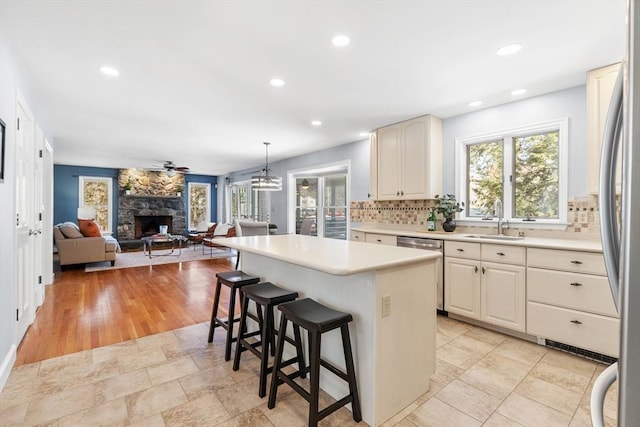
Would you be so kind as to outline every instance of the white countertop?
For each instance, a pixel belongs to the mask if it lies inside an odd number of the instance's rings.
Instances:
[[[291,234],[287,235],[252,236],[221,239],[219,244],[239,250],[269,257],[301,266],[325,272],[334,275],[347,275],[370,271],[379,270],[431,260],[440,257],[440,253],[392,246],[365,244],[365,243]]]
[[[590,252],[602,252],[601,242],[596,240],[584,240],[540,237],[526,237],[521,240],[512,240],[482,239],[466,237],[465,236],[482,233],[464,232],[455,232],[451,233],[439,231],[434,232],[424,231],[418,229],[412,230],[377,227],[354,227],[350,230],[372,233],[400,236],[417,237],[441,240],[447,240],[480,243],[500,244],[536,248],[572,250],[576,250]]]

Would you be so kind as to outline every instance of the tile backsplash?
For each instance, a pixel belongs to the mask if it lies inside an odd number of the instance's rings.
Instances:
[[[426,228],[427,219],[430,208],[436,206],[436,200],[412,200],[378,201],[365,200],[367,201],[352,201],[350,207],[351,221],[366,224],[405,225],[414,225],[420,228]],[[570,198],[567,205],[567,219],[568,225],[564,233],[580,233],[585,234],[592,233],[594,238],[598,238],[600,233],[598,202],[597,196],[589,195]],[[544,230],[536,229],[527,229],[527,235],[535,235],[544,233]],[[460,227],[462,231],[473,231],[483,227]],[[511,230],[518,230],[512,224]],[[439,224],[437,229],[441,229],[441,225]],[[442,221],[439,215],[439,223]]]

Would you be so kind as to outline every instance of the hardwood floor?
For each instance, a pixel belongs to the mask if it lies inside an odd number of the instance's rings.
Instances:
[[[210,319],[217,272],[233,270],[235,258],[216,259],[85,273],[82,268],[55,273],[54,284],[46,287],[46,296],[43,305],[38,309],[35,321],[29,328],[18,349],[16,366],[50,358],[171,330],[207,321]],[[228,305],[228,290],[223,286],[220,308],[223,313]]]

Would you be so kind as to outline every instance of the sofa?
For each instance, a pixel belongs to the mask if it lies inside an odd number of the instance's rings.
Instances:
[[[53,230],[55,243],[59,257],[61,269],[64,270],[67,265],[80,264],[105,261],[111,261],[111,266],[115,265],[116,257],[116,252],[120,249],[117,240],[110,236],[99,236],[87,237],[80,231],[80,227],[72,222],[67,222],[55,225]]]

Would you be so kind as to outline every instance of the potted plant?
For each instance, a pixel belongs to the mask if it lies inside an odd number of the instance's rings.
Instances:
[[[181,197],[182,191],[183,190],[182,186],[179,185],[175,187],[177,196],[180,197]]]
[[[124,190],[126,195],[130,195],[132,186],[130,182],[127,182],[123,187]]]
[[[458,203],[454,194],[445,194],[441,196],[436,194],[435,199],[437,204],[436,209],[437,212],[442,214],[445,219],[443,223],[443,227],[444,231],[448,232],[452,232],[456,229],[456,224],[453,219],[456,213],[463,211],[464,202]]]

